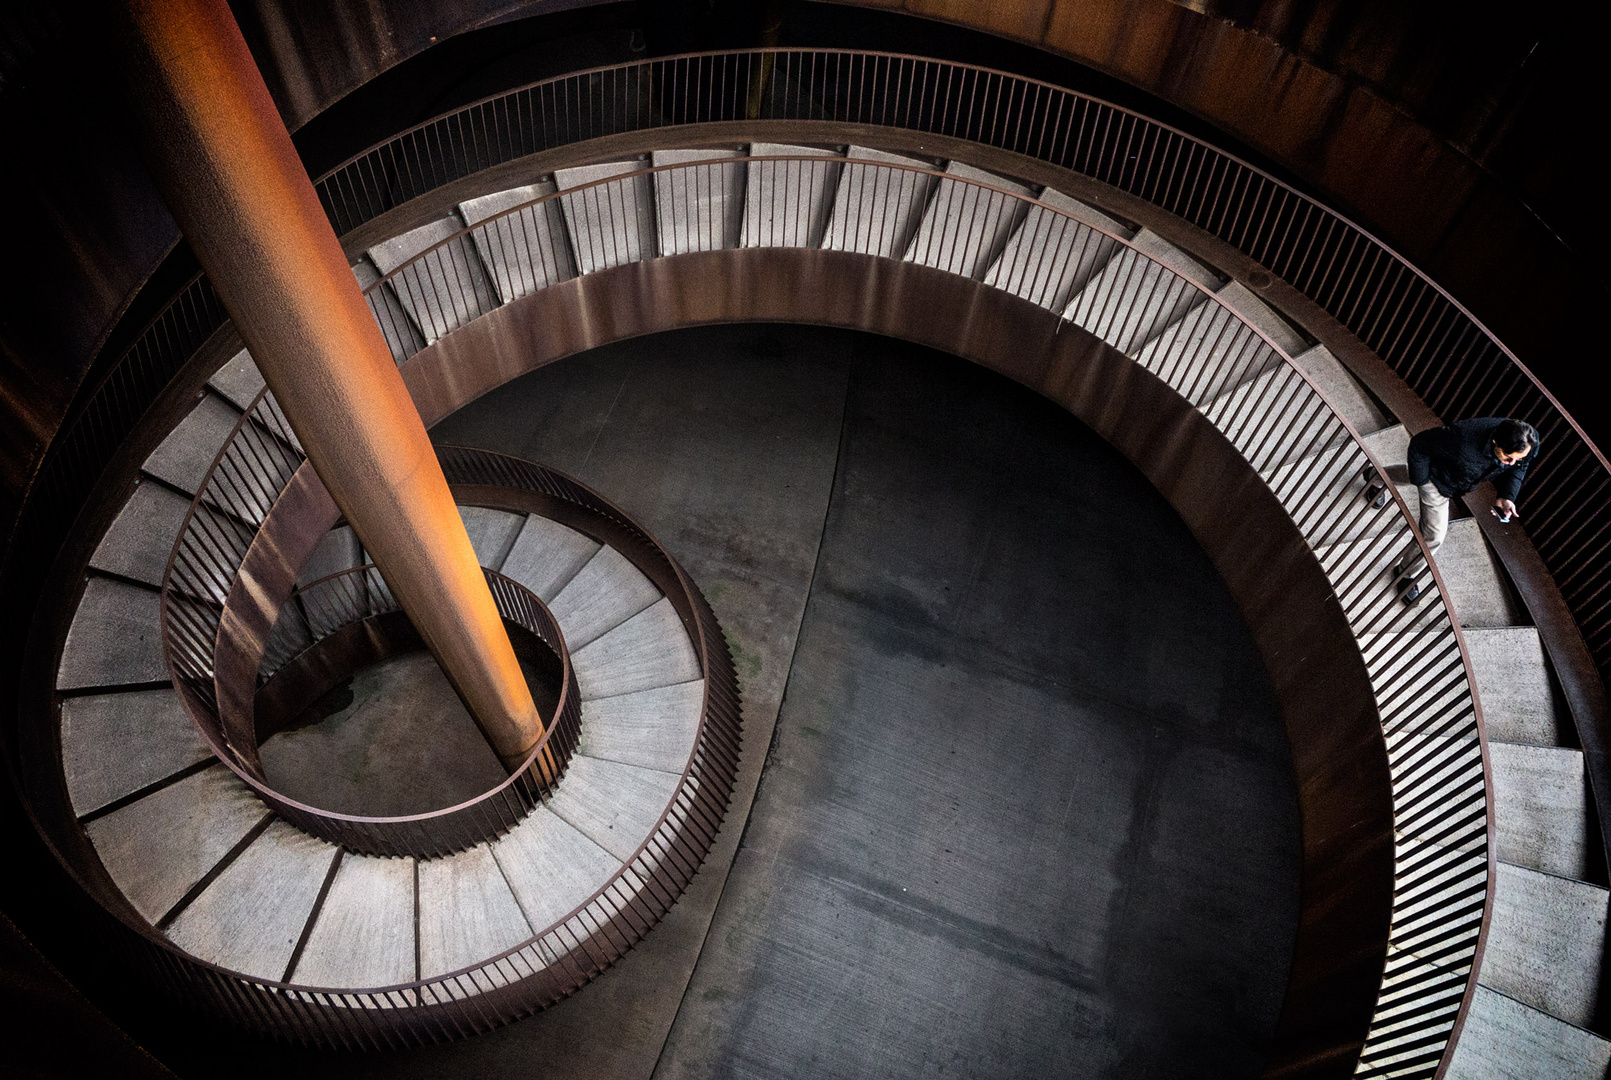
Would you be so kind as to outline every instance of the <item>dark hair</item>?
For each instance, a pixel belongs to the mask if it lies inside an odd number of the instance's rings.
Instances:
[[[1531,449],[1538,444],[1539,436],[1535,428],[1525,422],[1513,419],[1506,419],[1494,429],[1493,443],[1504,453],[1514,453]]]

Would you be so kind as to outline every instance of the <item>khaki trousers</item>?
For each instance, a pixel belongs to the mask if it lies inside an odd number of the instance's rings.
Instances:
[[[1447,535],[1449,516],[1449,498],[1442,495],[1433,484],[1427,483],[1418,486],[1420,509],[1419,531],[1428,551],[1435,555],[1442,545]],[[1417,572],[1423,564],[1420,546],[1412,543],[1402,559],[1403,574]]]

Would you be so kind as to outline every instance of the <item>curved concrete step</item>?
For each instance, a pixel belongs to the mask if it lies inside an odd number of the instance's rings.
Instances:
[[[371,247],[366,254],[383,277],[402,267],[407,267],[390,279],[391,290],[427,345],[498,306],[501,302],[469,238],[457,235],[466,225],[455,213]],[[434,248],[421,260],[420,254]]]
[[[546,603],[551,603],[560,592],[603,547],[598,542],[557,522],[535,515],[529,515],[504,561],[502,572],[528,589]]]
[[[1449,1080],[1603,1080],[1611,1063],[1611,1041],[1538,1011],[1514,999],[1479,985],[1476,990],[1462,1031],[1445,1076]]]
[[[663,598],[571,654],[572,665],[583,702],[688,682],[700,678],[699,660],[680,618],[668,599]]]
[[[733,160],[745,156],[738,150],[675,149],[654,151],[651,156],[653,166],[697,165],[654,173],[658,249],[664,255],[738,247],[744,221],[743,208],[746,185],[746,166]]]
[[[613,548],[601,547],[558,593],[548,606],[559,625],[574,662],[577,654],[593,641],[655,603],[660,597],[660,591],[631,562]]]
[[[218,395],[206,391],[186,416],[141,465],[143,471],[193,496],[200,488],[219,451],[229,438],[240,417],[240,412]]]
[[[1606,888],[1500,862],[1488,935],[1478,982],[1552,1016],[1583,1028],[1591,1022],[1597,1001],[1606,925],[1608,894]]]
[[[840,173],[831,213],[821,246],[827,250],[850,251],[899,259],[907,250],[923,214],[936,179],[922,173],[881,169],[864,164],[892,164],[932,170],[931,162],[852,145]]]
[[[385,987],[414,981],[418,977],[415,934],[415,860],[409,857],[385,858],[344,853],[308,934],[306,944],[288,980],[304,986],[356,989]]]
[[[1027,216],[1029,206],[1021,200],[1033,198],[1032,190],[1018,182],[953,161],[947,164],[945,172],[972,184],[944,178],[936,184],[904,259],[978,281],[999,258],[1008,240]],[[1018,198],[1009,198],[975,185],[986,184],[1012,193]]]
[[[834,151],[785,144],[753,143],[750,147],[751,156],[807,156],[821,160],[750,162],[746,172],[740,247],[817,247],[822,245],[839,181],[844,158]]]
[[[560,205],[556,200],[482,224],[500,213],[558,191],[552,179],[488,195],[460,203],[458,210],[466,225],[473,227],[470,238],[503,304],[576,275],[576,268]]]
[[[144,481],[139,482],[98,545],[90,561],[92,568],[140,581],[159,589],[174,544],[189,509],[191,500],[159,484]]]
[[[1066,309],[1070,301],[1108,262],[1120,245],[1109,233],[1129,239],[1134,231],[1081,202],[1047,188],[1037,200],[1045,206],[1031,206],[985,275],[984,284],[1009,292],[1058,313]]]
[[[189,954],[234,971],[262,979],[283,979],[338,853],[336,846],[309,836],[283,820],[275,820],[172,919],[166,930],[169,939]]]
[[[1538,746],[1557,746],[1560,742],[1561,722],[1565,713],[1552,685],[1542,643],[1534,626],[1490,628],[1468,628],[1463,632],[1490,740]]]
[[[163,787],[134,802],[89,822],[84,828],[109,874],[134,907],[155,926],[246,837],[269,820],[269,811],[250,789],[220,763]]]
[[[81,818],[212,758],[211,751],[171,688],[71,697],[62,701],[60,732],[63,767],[74,812]]]
[[[1586,878],[1589,864],[1589,832],[1586,773],[1582,751],[1573,748],[1522,745],[1489,740],[1489,751],[1496,832],[1496,857],[1507,863],[1573,879]]]
[[[1206,301],[1203,292],[1217,292],[1223,280],[1150,230],[1142,229],[1131,240],[1133,247],[1120,250],[1068,304],[1063,316],[1123,352],[1134,355],[1166,328]],[[1179,276],[1172,279],[1164,273],[1166,268]]]
[[[559,198],[578,273],[585,274],[653,257],[659,252],[655,217],[653,185],[642,161],[630,161],[556,170],[554,178],[560,192],[599,181],[607,181],[568,195]]]
[[[158,591],[109,578],[91,577],[87,582],[66,638],[56,680],[58,691],[168,681],[169,677],[161,640],[160,613],[161,596]]]
[[[480,565],[496,571],[501,569],[526,521],[526,515],[488,508],[460,505],[459,511]]]

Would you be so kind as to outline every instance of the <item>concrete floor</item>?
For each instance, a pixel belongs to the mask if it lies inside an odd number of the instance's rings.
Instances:
[[[480,1038],[398,1056],[225,1051],[189,1028],[136,1033],[184,1076],[437,1077],[1253,1076],[1280,1007],[1295,928],[1299,847],[1295,794],[1274,701],[1247,632],[1210,564],[1172,511],[1131,466],[1080,424],[1028,392],[952,358],[881,339],[812,328],[709,328],[625,343],[562,362],[495,392],[438,426],[437,437],[544,460],[607,493],[654,531],[706,591],[732,640],[745,690],[747,748],[733,813],[711,858],[681,903],[636,951],[578,995],[535,1017]]]

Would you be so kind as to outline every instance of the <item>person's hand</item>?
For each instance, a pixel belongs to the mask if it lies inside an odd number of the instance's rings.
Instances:
[[[1492,511],[1502,522],[1509,522],[1518,516],[1516,505],[1512,500],[1502,498],[1497,500]]]

